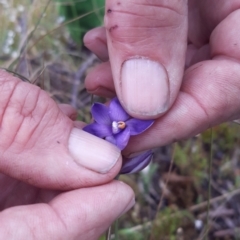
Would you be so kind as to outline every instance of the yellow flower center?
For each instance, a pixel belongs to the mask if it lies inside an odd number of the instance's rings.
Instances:
[[[121,129],[125,129],[126,125],[126,123],[122,121],[119,121],[117,124],[118,128]]]

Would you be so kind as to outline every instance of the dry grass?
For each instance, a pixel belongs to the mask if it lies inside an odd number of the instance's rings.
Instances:
[[[185,240],[202,239],[207,235],[205,227],[207,206],[209,177],[207,171],[211,145],[209,131],[189,140],[176,143],[174,154],[172,145],[156,149],[153,163],[141,173],[129,176],[122,176],[121,179],[130,185],[136,193],[137,203],[133,210],[120,219],[120,228],[119,233],[120,239],[147,240],[151,234],[153,239],[168,240]],[[0,59],[1,67],[8,68],[29,79],[33,84],[37,84],[43,88],[58,102],[70,103],[79,110],[79,119],[89,122],[90,118],[89,111],[91,98],[84,88],[84,78],[89,68],[99,61],[88,52],[81,51],[70,39],[68,31],[62,23],[63,19],[58,16],[57,4],[52,1],[48,4],[48,0],[37,1],[23,0],[0,0]],[[239,239],[240,211],[240,193],[237,189],[240,184],[240,173],[239,125],[230,123],[213,128],[213,167],[211,183],[212,196],[210,196],[209,233],[207,234],[209,239]],[[174,160],[170,173],[171,158]],[[156,214],[156,220],[154,226],[152,222]]]

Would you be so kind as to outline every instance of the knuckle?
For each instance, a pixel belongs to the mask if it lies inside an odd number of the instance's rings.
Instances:
[[[169,3],[165,1],[153,0],[149,1],[134,1],[121,3],[120,1],[114,1],[108,4],[107,4],[104,22],[108,33],[115,40],[121,42],[129,41],[132,42],[140,41],[144,39],[149,36],[156,34],[156,32],[152,29],[173,28],[178,28],[182,21],[182,18],[187,16],[187,10],[185,6],[187,4],[180,4],[178,3],[186,1],[175,1],[177,4]]]

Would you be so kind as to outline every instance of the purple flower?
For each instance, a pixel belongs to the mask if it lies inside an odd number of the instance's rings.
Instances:
[[[126,147],[131,136],[140,134],[149,128],[153,124],[154,120],[141,120],[133,118],[123,109],[118,99],[114,98],[110,103],[108,107],[104,105],[99,103],[95,103],[92,107],[91,112],[94,119],[94,123],[90,124],[82,129],[94,135],[104,139],[112,143],[122,150]],[[142,170],[144,168],[150,163],[153,154],[151,150],[150,150],[131,158],[123,158],[123,163],[122,168],[119,174],[124,174],[135,173]]]
[[[151,162],[153,154],[151,150],[150,150],[148,151],[147,151],[134,157],[130,158],[123,159],[124,162],[123,163],[122,167],[120,171],[120,174],[126,174],[135,173],[140,171],[143,169]]]
[[[109,107],[99,103],[93,104],[91,111],[94,121],[92,124],[90,124],[83,128],[83,130],[101,138],[105,139],[110,142],[117,146],[119,149],[123,150],[126,146],[131,136],[140,134],[149,128],[153,124],[154,120],[141,120],[133,118],[124,110],[117,98],[114,98],[110,103]]]

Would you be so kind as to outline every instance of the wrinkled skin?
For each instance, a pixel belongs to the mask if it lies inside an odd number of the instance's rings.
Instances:
[[[119,171],[121,164],[120,160],[107,174],[101,174],[87,169],[76,163],[70,154],[68,148],[68,141],[70,133],[74,126],[82,127],[82,123],[74,122],[77,115],[75,110],[67,105],[57,105],[46,93],[35,86],[23,82],[4,71],[0,71],[0,187],[1,191],[0,198],[0,239],[87,239],[95,239],[106,230],[113,221],[127,210],[134,197],[132,190],[126,185],[120,182],[112,180]],[[92,151],[92,145],[82,150]]]
[[[106,29],[100,28],[90,31],[85,37],[85,45],[105,62],[98,66],[86,77],[86,87],[92,93],[103,96],[112,97],[117,94],[119,99],[123,99],[124,93],[119,90],[121,86],[120,71],[121,63],[127,59],[138,55],[156,59],[165,66],[169,75],[170,97],[168,110],[157,116],[149,112],[148,118],[157,118],[153,127],[139,136],[133,137],[125,153],[127,154],[167,144],[177,140],[184,139],[195,135],[210,127],[228,121],[240,118],[240,0],[229,1],[221,0],[202,1],[192,0],[187,1],[183,0],[162,1],[158,0],[147,1],[142,0],[130,1],[131,7],[122,1],[115,1],[107,0],[107,8],[112,10],[105,18]],[[128,103],[125,102],[124,108],[129,112]],[[110,31],[110,26],[119,26]],[[146,118],[145,116],[138,114],[138,118]],[[151,73],[149,73],[149,83],[151,83]],[[149,99],[153,93],[149,90]],[[109,55],[112,69],[108,61]],[[150,25],[154,26],[150,31]],[[130,31],[130,37],[126,34]],[[162,19],[157,18],[162,15]]]

